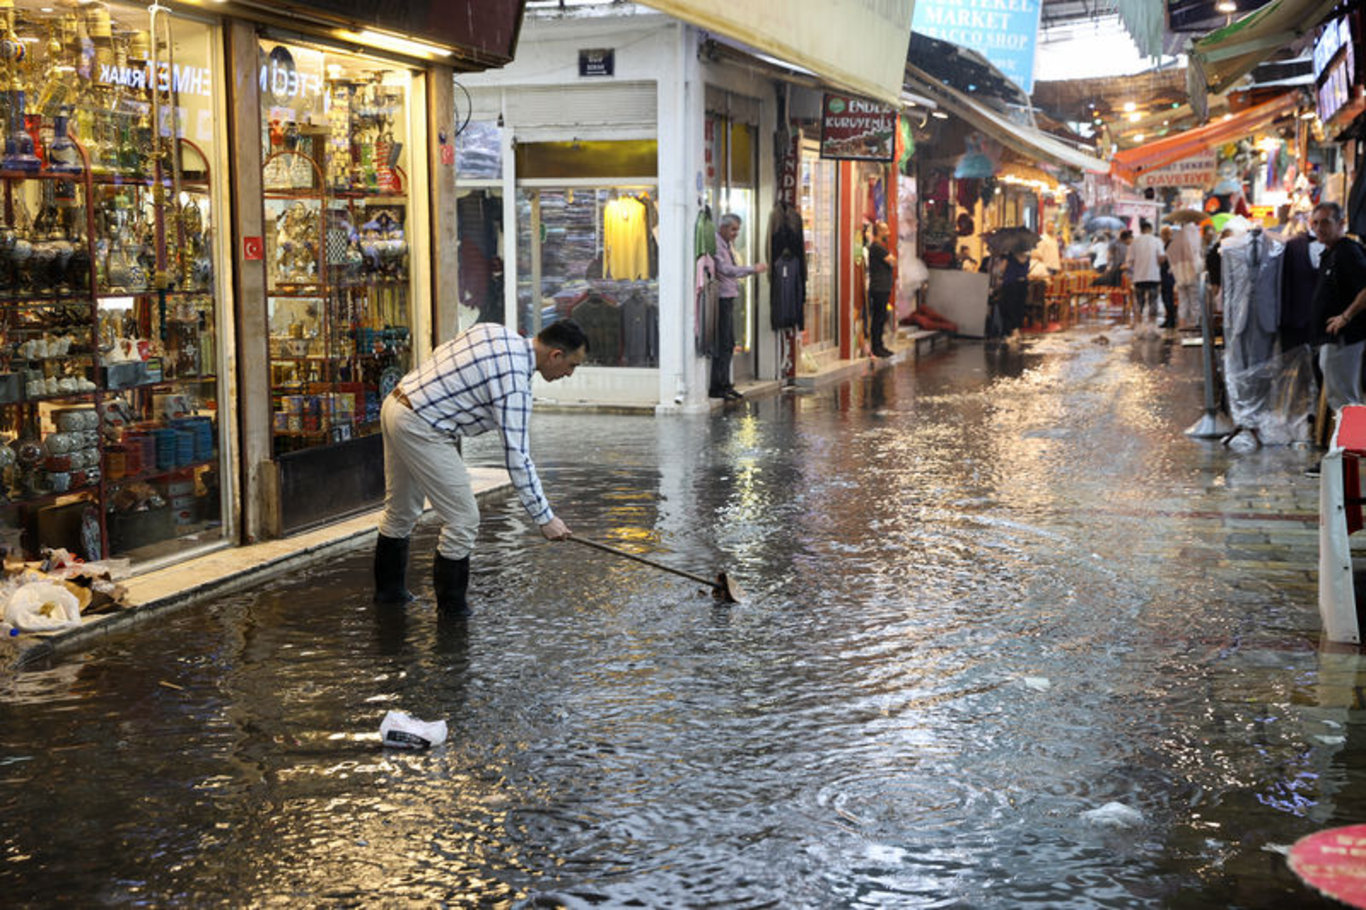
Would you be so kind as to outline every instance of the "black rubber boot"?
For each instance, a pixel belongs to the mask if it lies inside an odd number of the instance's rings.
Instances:
[[[434,560],[433,573],[434,587],[438,609],[443,614],[453,616],[464,616],[470,613],[467,603],[467,591],[469,578],[470,560],[468,556],[459,560],[452,560],[444,557],[437,553]]]
[[[409,540],[378,535],[374,555],[375,602],[383,604],[405,604],[413,600],[414,596],[407,590],[405,578],[409,552]]]

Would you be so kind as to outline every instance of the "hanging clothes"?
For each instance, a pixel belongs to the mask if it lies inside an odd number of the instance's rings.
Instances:
[[[658,324],[657,307],[643,299],[639,292],[628,297],[621,307],[624,366],[653,367],[658,364]]]
[[[1222,246],[1221,259],[1225,313],[1226,354],[1230,371],[1240,371],[1252,368],[1269,360],[1274,350],[1279,326],[1281,298],[1281,274],[1284,246],[1259,229],[1254,229],[1245,236],[1226,240]]]
[[[1296,370],[1285,369],[1276,355],[1280,315],[1284,245],[1257,228],[1245,235],[1227,238],[1221,245],[1221,274],[1224,311],[1225,353],[1225,378],[1230,414],[1237,427],[1256,430],[1262,443],[1293,441],[1301,431],[1285,429],[1297,426],[1307,414],[1285,412],[1287,378],[1296,379],[1292,386],[1303,384]],[[1307,348],[1297,352],[1300,357],[1307,357]]]
[[[695,350],[698,355],[706,355],[713,349],[718,303],[718,283],[716,274],[714,256],[716,252],[716,232],[710,207],[705,205],[700,208],[695,222],[694,241],[695,267],[695,321],[694,330]]]
[[[640,280],[649,277],[649,236],[648,213],[644,204],[633,197],[622,197],[608,202],[603,212],[604,268],[606,277],[618,280]]]
[[[570,315],[582,328],[589,341],[588,360],[593,364],[613,366],[620,365],[622,358],[622,318],[620,309],[617,304],[596,291],[591,291],[571,309]]]
[[[804,329],[807,271],[805,257],[804,227],[800,210],[795,205],[779,201],[774,207],[769,219],[768,238],[768,257],[770,265],[770,326],[776,330],[791,328]]]

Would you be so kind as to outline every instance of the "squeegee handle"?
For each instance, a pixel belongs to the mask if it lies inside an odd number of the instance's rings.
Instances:
[[[654,561],[630,552],[587,538],[570,535],[566,539],[592,548],[628,559],[689,579],[713,589],[719,587],[717,580],[708,578],[666,565]]]

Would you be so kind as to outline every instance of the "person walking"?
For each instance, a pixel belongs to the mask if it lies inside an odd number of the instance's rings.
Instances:
[[[1124,264],[1125,269],[1129,271],[1135,294],[1135,322],[1142,322],[1147,316],[1155,320],[1161,279],[1160,263],[1164,258],[1161,242],[1153,233],[1152,224],[1144,219],[1140,224],[1140,235],[1134,239],[1128,250]]]
[[[723,398],[729,401],[738,400],[744,396],[733,386],[731,375],[731,363],[735,345],[734,308],[739,291],[739,279],[767,271],[767,266],[762,263],[752,266],[736,265],[733,244],[740,231],[742,219],[733,213],[725,213],[721,218],[716,232],[717,246],[715,261],[718,284],[718,303],[716,333],[711,363],[708,395],[712,398]]]
[[[888,303],[893,287],[893,269],[897,260],[888,248],[890,233],[887,222],[879,221],[874,226],[872,243],[867,248],[868,258],[869,286],[867,304],[868,314],[864,324],[868,327],[871,352],[877,357],[890,357],[894,353],[885,347],[884,336]]]
[[[1177,312],[1175,293],[1176,280],[1171,268],[1170,259],[1171,245],[1175,236],[1171,226],[1164,224],[1159,233],[1162,250],[1162,258],[1160,262],[1160,294],[1163,307],[1164,319],[1159,327],[1167,329],[1175,328]]]
[[[497,323],[478,323],[435,349],[430,359],[403,377],[381,406],[385,477],[385,501],[374,554],[375,602],[400,605],[413,599],[405,583],[410,536],[428,500],[442,521],[433,570],[437,606],[443,614],[461,616],[468,613],[467,596],[471,556],[479,523],[478,507],[457,440],[497,429],[502,434],[505,464],[522,505],[548,541],[571,537],[570,529],[551,511],[529,452],[529,419],[532,408],[532,377],[537,371],[548,383],[571,375],[587,354],[588,340],[581,326],[565,318],[547,326],[530,340]]]

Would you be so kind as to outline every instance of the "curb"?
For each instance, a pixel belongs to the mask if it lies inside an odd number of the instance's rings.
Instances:
[[[220,549],[206,555],[124,582],[131,587],[164,571],[193,576],[197,567],[203,570],[215,561],[250,562],[249,567],[233,569],[173,590],[151,596],[148,600],[109,614],[94,616],[81,626],[40,639],[26,647],[20,642],[11,669],[24,670],[88,647],[176,609],[187,608],[214,596],[235,593],[278,576],[284,571],[360,549],[374,538],[381,509],[376,509],[294,537]],[[475,479],[477,503],[500,497],[513,488],[504,470],[486,470],[493,478]],[[432,513],[427,509],[421,521],[426,522]],[[262,554],[253,561],[252,553]]]

